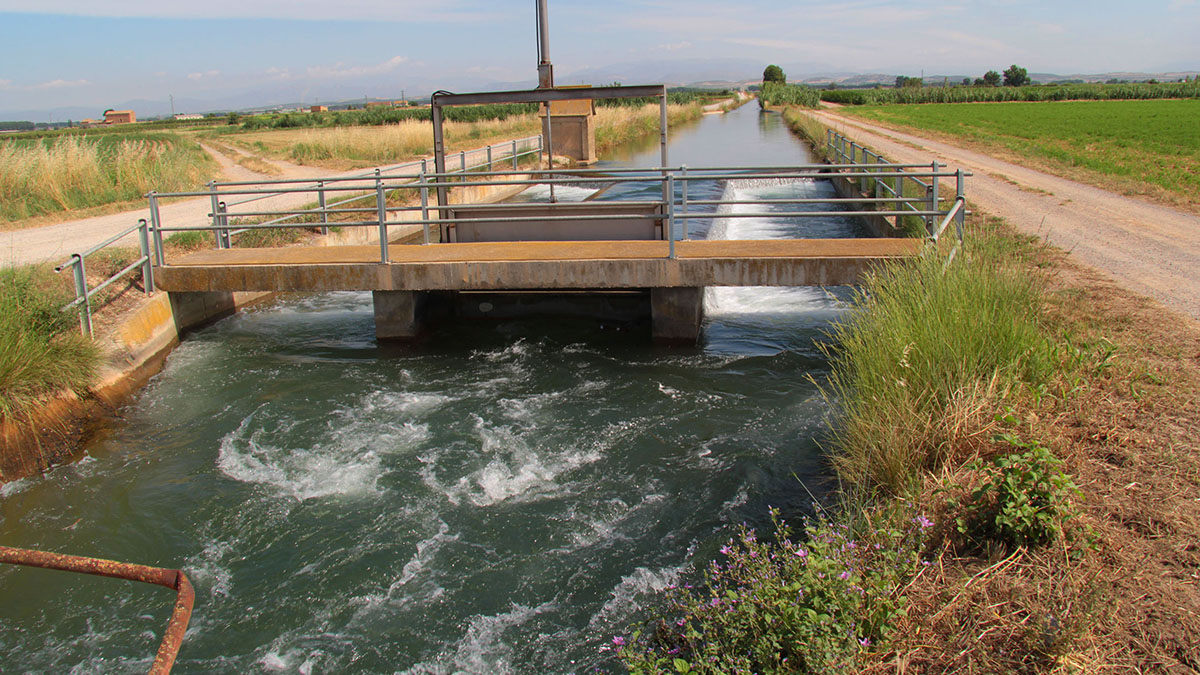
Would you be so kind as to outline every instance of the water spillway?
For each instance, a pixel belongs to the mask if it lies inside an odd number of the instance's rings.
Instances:
[[[84,461],[0,488],[0,543],[184,568],[197,588],[196,608],[175,673],[300,672],[577,673],[611,663],[600,648],[646,614],[660,588],[695,575],[737,523],[761,521],[769,504],[802,511],[808,498],[798,480],[819,491],[823,471],[816,440],[827,410],[807,375],[820,379],[827,366],[815,344],[847,299],[844,288],[710,289],[703,342],[695,349],[658,350],[616,325],[601,328],[591,321],[456,322],[440,326],[419,349],[390,347],[375,342],[370,294],[334,293],[281,298],[192,334],[114,426],[91,443]],[[0,643],[8,670],[92,673],[146,672],[171,602],[156,589],[36,570],[0,568]],[[812,160],[776,117],[747,106],[672,132],[672,161],[687,164],[796,165]],[[694,222],[694,235],[733,238],[853,236],[858,224],[832,212],[828,218],[715,219]],[[801,181],[763,187],[716,183],[696,191],[757,191],[757,195],[833,192],[826,182]],[[658,148],[608,159],[602,166],[654,166]]]

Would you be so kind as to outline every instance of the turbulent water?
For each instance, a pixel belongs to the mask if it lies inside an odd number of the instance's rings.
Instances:
[[[827,367],[814,343],[843,306],[844,289],[709,289],[703,342],[694,350],[649,347],[646,336],[579,320],[445,324],[420,348],[384,348],[374,341],[370,294],[338,293],[285,298],[232,317],[188,337],[110,431],[90,445],[84,461],[0,488],[0,543],[184,568],[197,588],[196,608],[175,672],[564,673],[616,667],[599,648],[646,614],[665,585],[694,574],[738,522],[760,522],[769,504],[801,511],[822,481],[817,444],[826,408],[807,376],[821,377]],[[134,673],[147,669],[172,602],[169,590],[60,573],[0,568],[0,653],[4,672]],[[672,162],[759,164],[797,164],[810,159],[778,122],[748,106],[675,133]],[[851,236],[855,225],[833,214],[819,219],[720,219],[694,223],[693,233],[730,238]],[[797,182],[758,187],[736,183],[695,188],[740,197],[832,193],[825,182]],[[656,165],[656,149],[607,165]]]

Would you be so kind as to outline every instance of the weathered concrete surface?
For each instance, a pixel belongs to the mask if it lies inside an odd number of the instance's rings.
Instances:
[[[695,343],[699,337],[703,314],[703,305],[704,289],[700,287],[685,287],[681,288],[655,288],[651,290],[652,339],[661,343],[677,343],[688,344]]]
[[[157,287],[171,292],[236,291],[614,289],[722,286],[854,285],[874,264],[918,254],[924,243],[913,239],[702,241],[676,242],[677,259],[668,259],[668,242],[656,241],[464,243],[393,247],[389,264],[380,264],[376,247],[353,247],[213,250],[195,253],[155,272]]]
[[[426,322],[427,293],[410,291],[374,291],[373,296],[375,325],[377,338],[388,340],[405,340],[418,337],[423,330]]]
[[[534,203],[517,205],[505,204],[491,207],[456,210],[454,216],[472,220],[446,226],[448,233],[445,242],[564,241],[658,240],[664,238],[662,207],[654,204],[629,204],[602,202],[562,203]],[[604,216],[604,218],[572,220],[551,220],[552,216],[577,218],[581,216]],[[522,218],[520,222],[501,220],[506,218]]]

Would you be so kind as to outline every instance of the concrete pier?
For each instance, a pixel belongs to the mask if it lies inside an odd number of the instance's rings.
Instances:
[[[416,291],[373,291],[374,316],[377,338],[388,340],[408,340],[418,337],[425,328],[429,293]]]
[[[651,290],[651,303],[652,337],[655,342],[687,344],[695,343],[699,337],[703,314],[704,289],[700,287],[682,287],[678,288],[655,288]]]

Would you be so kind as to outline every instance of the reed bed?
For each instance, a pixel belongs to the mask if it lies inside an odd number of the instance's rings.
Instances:
[[[595,132],[596,152],[602,155],[617,146],[659,131],[661,113],[659,103],[649,103],[639,107],[619,106],[597,108]],[[700,101],[684,104],[668,104],[668,127],[699,118],[704,113]]]
[[[370,165],[392,163],[426,156],[432,153],[432,123],[420,120],[405,120],[395,124],[375,126],[314,128],[263,132],[234,137],[228,140],[250,145],[253,149],[303,164],[326,164],[344,162],[359,165]],[[488,143],[535,135],[540,132],[540,123],[535,115],[528,114],[504,119],[472,122],[447,122],[445,126],[446,141],[449,150],[471,149]]]
[[[150,190],[169,191],[190,189],[202,183],[215,164],[199,146],[172,134],[139,134],[122,136],[108,135],[92,138],[76,135],[31,140],[17,139],[0,141],[0,221],[12,221],[64,211],[139,200]]]

